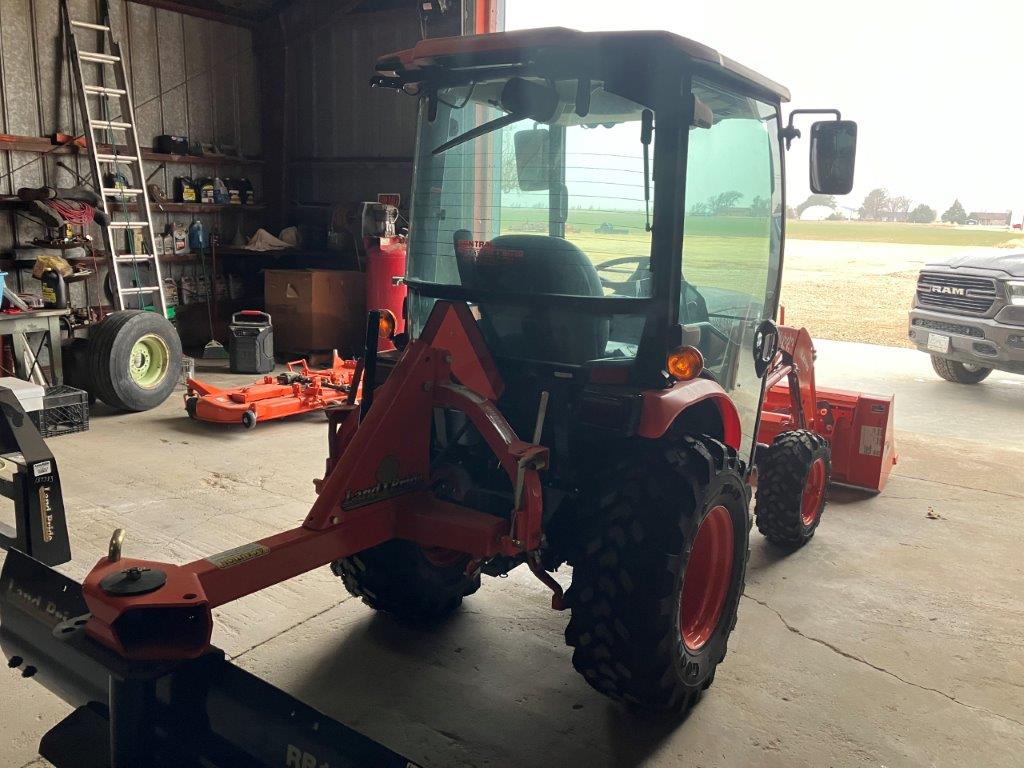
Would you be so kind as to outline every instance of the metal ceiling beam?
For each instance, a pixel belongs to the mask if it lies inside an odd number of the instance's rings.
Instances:
[[[131,2],[218,22],[252,29],[259,23],[260,19],[254,17],[221,12],[173,0],[130,0]]]

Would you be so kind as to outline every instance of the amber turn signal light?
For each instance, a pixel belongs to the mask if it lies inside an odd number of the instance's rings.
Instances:
[[[696,378],[704,368],[703,356],[697,348],[690,346],[678,347],[667,356],[666,369],[674,378],[680,381],[686,381]]]
[[[379,309],[379,334],[381,338],[392,339],[395,333],[397,325],[397,321],[394,313],[387,309]]]

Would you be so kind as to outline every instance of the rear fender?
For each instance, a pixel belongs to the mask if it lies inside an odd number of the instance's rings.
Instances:
[[[736,407],[726,391],[717,383],[708,379],[698,378],[689,381],[677,382],[670,388],[662,390],[648,390],[642,393],[642,403],[640,421],[637,433],[643,437],[654,439],[661,438],[682,414],[703,404],[714,404],[723,442],[736,450],[740,449],[741,433],[741,423]]]

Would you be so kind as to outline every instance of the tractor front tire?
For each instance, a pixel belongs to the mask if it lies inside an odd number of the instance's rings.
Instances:
[[[411,542],[395,539],[352,556],[335,561],[331,566],[332,570],[342,581],[349,592],[375,610],[386,612],[411,623],[426,624],[438,622],[456,610],[464,597],[473,594],[480,586],[480,575],[467,576],[465,571],[470,555],[436,549],[425,549]]]
[[[572,614],[564,637],[573,650],[573,665],[592,687],[612,698],[647,709],[685,711],[694,705],[713,681],[717,665],[723,660],[744,584],[749,547],[749,495],[736,452],[714,439],[685,437],[671,443],[640,444],[616,469],[603,473],[610,481],[606,489],[595,488],[593,516],[580,554],[574,561],[572,584],[566,595]]]
[[[827,490],[831,477],[830,445],[824,438],[809,430],[796,430],[779,434],[768,448],[760,450],[758,456],[758,484],[755,506],[755,518],[758,530],[773,544],[794,549],[803,545],[812,538],[819,524],[827,499]]]
[[[934,355],[932,355],[931,360],[933,368],[940,377],[950,382],[964,384],[978,384],[992,373],[992,369],[979,366],[967,365],[963,363]]]

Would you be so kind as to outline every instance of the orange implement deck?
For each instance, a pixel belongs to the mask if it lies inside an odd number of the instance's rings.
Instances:
[[[284,418],[292,415],[320,410],[332,404],[349,401],[357,366],[355,361],[342,359],[335,355],[332,367],[312,371],[305,360],[287,363],[288,371],[277,376],[269,375],[252,384],[236,388],[219,388],[196,379],[188,379],[185,400],[186,410],[189,416],[201,421],[230,424],[241,424],[250,428],[260,421]]]

